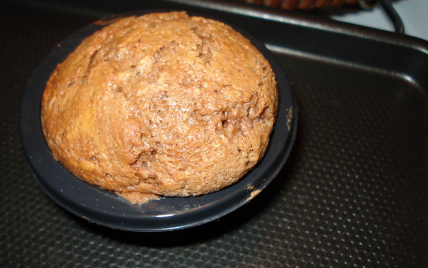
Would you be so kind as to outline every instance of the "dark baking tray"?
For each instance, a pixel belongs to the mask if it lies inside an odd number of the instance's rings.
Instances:
[[[262,267],[306,267],[321,266],[344,267],[426,267],[427,244],[428,112],[427,102],[428,74],[428,43],[418,39],[293,13],[229,2],[161,1],[79,1],[23,1],[18,4],[2,2],[0,6],[0,92],[2,128],[1,167],[0,267]],[[25,85],[36,66],[51,48],[70,34],[105,15],[147,8],[173,8],[211,14],[240,27],[267,44],[281,63],[296,93],[299,110],[299,126],[294,148],[285,166],[271,185],[245,206],[217,221],[186,230],[151,234],[123,232],[91,224],[60,208],[39,189],[26,168],[20,151],[17,132],[19,104]]]

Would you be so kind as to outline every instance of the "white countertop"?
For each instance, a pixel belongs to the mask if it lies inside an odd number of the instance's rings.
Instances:
[[[417,37],[428,41],[428,0],[399,0],[397,1],[393,1],[393,6],[401,18],[404,24],[405,34],[408,35]],[[371,10],[362,10],[359,12],[342,15],[334,15],[329,17],[335,20],[366,26],[389,31],[394,31],[394,25],[380,5]]]

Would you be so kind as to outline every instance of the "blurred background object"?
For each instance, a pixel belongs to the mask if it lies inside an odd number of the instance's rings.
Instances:
[[[378,2],[389,2],[401,19],[405,34],[423,39],[428,41],[428,27],[426,27],[428,20],[426,14],[428,14],[428,0],[173,0],[177,3],[208,2],[219,4],[227,4],[231,2],[246,4],[263,9],[273,8],[287,12],[310,14],[319,17],[327,18],[339,21],[393,32],[400,29]],[[14,2],[26,4],[33,6],[56,8],[61,10],[78,8],[80,10],[86,10],[85,13],[100,16],[106,15],[100,11],[108,7],[115,5],[115,0],[104,1],[98,0],[8,0],[8,2]],[[117,10],[126,10],[126,3],[120,5],[120,8],[116,7]],[[144,6],[145,1],[134,1],[136,4]]]
[[[315,8],[326,8],[332,6],[341,6],[346,4],[351,5],[355,4],[360,1],[361,2],[366,2],[372,0],[236,0],[238,1],[256,4],[259,4],[271,7],[277,7],[288,10],[300,9],[305,10],[309,10]]]
[[[400,32],[400,25],[397,25],[397,20],[391,17],[385,9],[385,3],[389,3],[401,19],[405,34],[423,39],[428,41],[428,27],[426,27],[428,22],[426,14],[428,14],[428,0],[234,0],[237,1],[290,10],[297,12],[303,12],[330,18],[334,20],[355,24],[388,31],[395,31]],[[383,5],[378,4],[383,1]]]

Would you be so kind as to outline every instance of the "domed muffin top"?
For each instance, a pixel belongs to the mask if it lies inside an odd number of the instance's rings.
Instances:
[[[277,111],[278,95],[275,76],[268,62],[249,40],[225,24],[200,17],[190,17],[184,12],[150,14],[139,17],[128,17],[119,19],[88,37],[58,66],[49,79],[42,100],[42,123],[46,140],[56,159],[77,176],[93,185],[128,196],[139,194],[152,194],[170,196],[200,195],[219,190],[239,180],[260,161],[267,147]]]

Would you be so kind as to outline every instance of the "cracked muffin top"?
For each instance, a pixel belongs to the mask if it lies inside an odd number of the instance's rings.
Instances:
[[[278,95],[275,76],[267,60],[249,41],[230,27],[220,22],[200,17],[190,17],[184,12],[150,14],[139,17],[128,17],[119,19],[85,39],[53,72],[47,84],[42,101],[42,124],[46,140],[55,158],[78,177],[91,184],[127,197],[132,202],[138,202],[138,195],[149,194],[168,196],[181,196],[200,195],[219,190],[238,181],[261,160],[267,147],[277,111]]]

